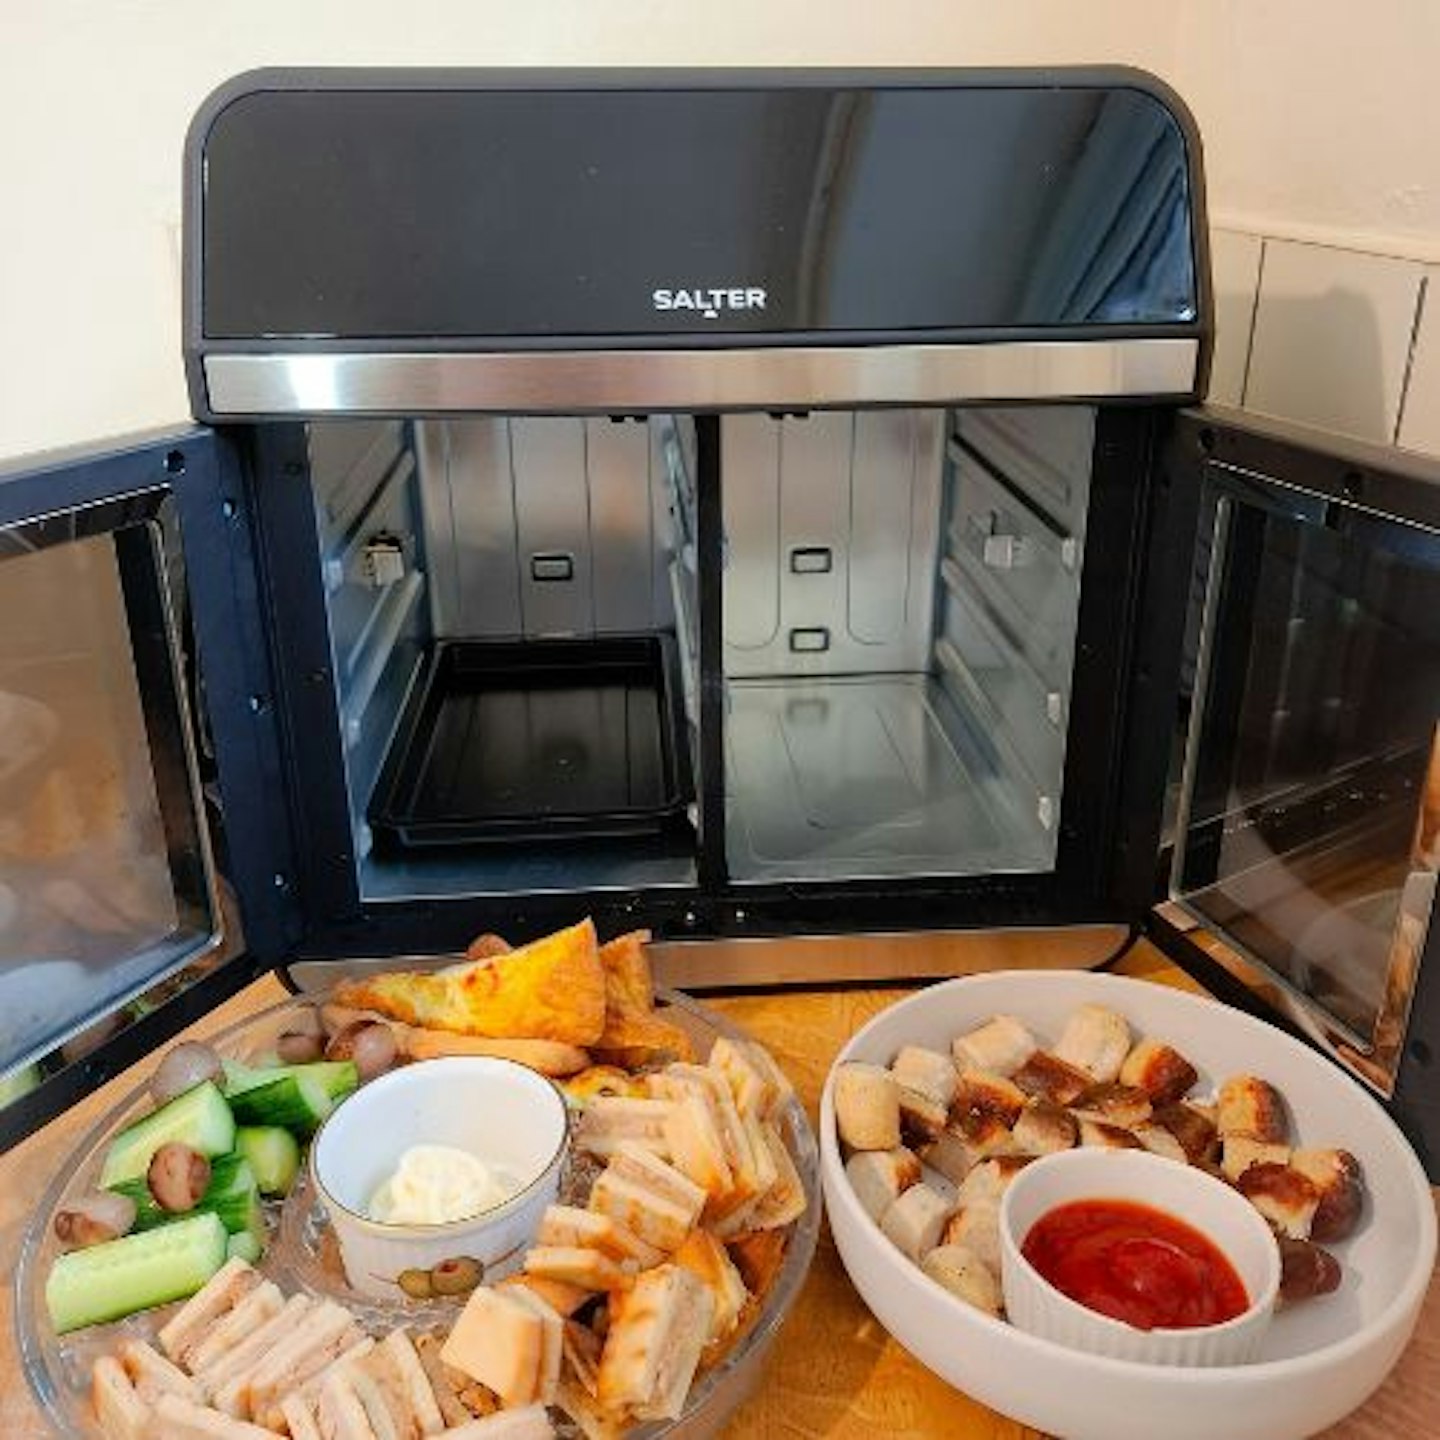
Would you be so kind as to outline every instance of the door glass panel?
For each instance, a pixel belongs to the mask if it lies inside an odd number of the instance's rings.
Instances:
[[[1416,931],[1428,918],[1438,859],[1421,798],[1440,781],[1435,759],[1440,698],[1440,537],[1423,528],[1363,513],[1313,496],[1264,487],[1216,468],[1220,486],[1174,873],[1175,897],[1329,1014],[1354,1043],[1370,1049],[1408,1001]]]
[[[194,772],[177,673],[158,516],[159,500],[131,499],[0,531],[0,963],[0,1072],[10,1072],[96,1025],[119,1024],[118,1007],[205,949],[215,931],[207,851],[194,805]]]

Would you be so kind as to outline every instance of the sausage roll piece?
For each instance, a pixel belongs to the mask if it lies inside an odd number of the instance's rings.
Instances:
[[[1122,1149],[1143,1149],[1142,1143],[1129,1129],[1085,1116],[1079,1116],[1079,1144],[1083,1147]]]
[[[952,1043],[952,1051],[956,1067],[962,1071],[968,1069],[986,1071],[1009,1077],[1028,1060],[1037,1047],[1034,1037],[1017,1017],[1002,1014],[996,1016],[985,1025],[956,1038]]]
[[[901,1084],[898,1097],[902,1135],[909,1143],[925,1143],[935,1140],[946,1127],[949,1114],[948,1108],[929,1094]]]
[[[953,1103],[959,1079],[955,1064],[949,1057],[937,1051],[917,1046],[906,1046],[901,1049],[892,1063],[891,1069],[900,1085],[928,1096],[941,1106],[947,1108]]]
[[[878,1223],[885,1212],[903,1192],[922,1180],[921,1161],[907,1149],[898,1148],[890,1151],[864,1151],[853,1154],[845,1166],[846,1174],[859,1202],[871,1219]]]
[[[1345,1239],[1352,1233],[1358,1223],[1363,1208],[1364,1192],[1360,1164],[1350,1152],[1339,1149],[1297,1149],[1291,1156],[1290,1165],[1313,1183],[1319,1194],[1319,1203],[1312,1219],[1309,1238],[1323,1244]]]
[[[836,1071],[833,1095],[837,1124],[842,1142],[857,1150],[893,1150],[901,1143],[900,1122],[899,1086],[892,1074],[881,1066],[852,1062],[840,1066]]]
[[[1187,1160],[1192,1164],[1209,1164],[1218,1152],[1218,1136],[1214,1120],[1200,1108],[1188,1102],[1180,1102],[1157,1109],[1153,1117],[1156,1124],[1161,1125],[1173,1135],[1184,1150]]]
[[[1012,1140],[1016,1151],[1022,1154],[1037,1156],[1071,1148],[1076,1144],[1078,1137],[1078,1122],[1069,1112],[1059,1106],[1044,1100],[1038,1100],[1028,1104],[1012,1126]]]
[[[1222,1136],[1242,1135],[1271,1144],[1279,1144],[1287,1141],[1289,1128],[1285,1104],[1278,1090],[1268,1082],[1255,1076],[1242,1075],[1227,1079],[1221,1087],[1218,1099],[1217,1128]]]
[[[1021,1091],[1028,1096],[1063,1106],[1068,1105],[1094,1082],[1092,1076],[1047,1052],[1036,1050],[1010,1078]]]
[[[1280,1297],[1283,1302],[1290,1303],[1333,1292],[1341,1282],[1341,1268],[1335,1258],[1319,1246],[1310,1241],[1292,1239],[1281,1236],[1279,1242],[1281,1265]]]
[[[972,1119],[986,1119],[995,1118],[1008,1127],[1014,1124],[1026,1102],[1026,1094],[1012,1080],[995,1072],[967,1069],[960,1074],[954,1109],[963,1126]]]
[[[998,1199],[980,1199],[963,1205],[946,1224],[940,1243],[947,1247],[956,1246],[969,1250],[996,1273],[1000,1274],[1001,1260]]]
[[[1189,1162],[1185,1149],[1172,1132],[1160,1124],[1148,1122],[1133,1128],[1132,1133],[1144,1149],[1151,1152],[1184,1164]]]
[[[949,1125],[932,1141],[918,1147],[918,1153],[925,1164],[958,1186],[975,1166],[994,1155],[1011,1153],[1013,1146],[1010,1129],[997,1119],[972,1120],[963,1125]]]
[[[1242,1135],[1228,1135],[1222,1139],[1221,1170],[1226,1179],[1234,1183],[1251,1167],[1262,1164],[1274,1165],[1284,1167],[1290,1163],[1292,1152],[1288,1146],[1281,1144],[1271,1144]]]
[[[1296,1169],[1282,1164],[1262,1163],[1251,1166],[1240,1175],[1235,1187],[1258,1209],[1279,1235],[1298,1240],[1309,1239],[1312,1221],[1319,1204],[1319,1192],[1313,1183]]]
[[[908,1188],[887,1210],[879,1221],[882,1231],[908,1258],[917,1263],[937,1245],[954,1208],[952,1202],[928,1185],[922,1183]]]
[[[1130,1051],[1120,1069],[1119,1078],[1121,1084],[1143,1089],[1156,1107],[1172,1103],[1182,1098],[1198,1081],[1198,1071],[1188,1060],[1171,1046],[1153,1037],[1145,1037]]]
[[[922,1271],[952,1294],[990,1315],[1000,1316],[1002,1309],[1002,1296],[996,1273],[968,1246],[946,1244],[933,1249],[922,1259]]]
[[[1106,1007],[1094,1004],[1079,1006],[1069,1018],[1054,1053],[1060,1060],[1085,1072],[1095,1081],[1106,1082],[1115,1080],[1130,1049],[1131,1040],[1129,1027],[1124,1017]]]
[[[1090,1087],[1075,1099],[1072,1107],[1077,1114],[1119,1126],[1130,1128],[1146,1122],[1151,1118],[1152,1106],[1149,1096],[1143,1089],[1114,1082],[1107,1082]]]
[[[963,1205],[986,1201],[997,1202],[1013,1178],[1035,1157],[1010,1155],[991,1158],[976,1166],[966,1177],[957,1192],[957,1201]]]

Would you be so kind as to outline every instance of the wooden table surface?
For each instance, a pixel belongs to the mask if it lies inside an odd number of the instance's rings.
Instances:
[[[826,1227],[807,1283],[775,1346],[764,1383],[725,1432],[729,1440],[769,1440],[773,1437],[832,1437],[836,1440],[917,1440],[1042,1440],[1035,1431],[998,1415],[941,1382],[911,1358],[882,1328],[850,1286]],[[769,1047],[795,1082],[813,1122],[828,1063],[848,1035],[904,992],[892,988],[726,995],[707,1001]],[[1325,1433],[1325,1440],[1383,1440],[1440,1435],[1440,1280],[1433,1276],[1416,1337],[1385,1384],[1360,1411]],[[20,1241],[38,1192],[86,1129],[135,1083],[148,1064],[117,1079],[0,1159],[0,1249],[12,1274]],[[14,1339],[11,1289],[7,1283],[0,1301],[0,1436],[5,1440],[39,1440],[50,1433],[29,1397]],[[277,980],[261,980],[219,1008],[187,1034],[207,1034],[283,997]],[[1180,986],[1191,982],[1143,942],[1117,968],[1126,973]]]

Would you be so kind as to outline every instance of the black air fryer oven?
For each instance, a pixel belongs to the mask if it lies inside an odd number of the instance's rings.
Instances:
[[[1095,963],[1154,900],[1168,767],[1175,747],[1196,517],[1218,464],[1287,505],[1269,476],[1282,451],[1225,418],[1180,409],[1204,392],[1211,313],[1198,137],[1176,97],[1138,71],[1044,72],[256,72],[224,86],[193,122],[186,156],[185,359],[197,430],[9,473],[0,487],[0,601],[35,622],[4,627],[0,700],[15,708],[0,762],[7,975],[31,1005],[0,1059],[16,1073],[160,983],[184,991],[167,1024],[264,966],[447,953],[486,929],[521,938],[591,913],[604,934],[644,923],[667,943],[668,978],[710,984],[934,973],[959,965],[960,935],[987,927],[1094,926],[1075,963]],[[1301,449],[1322,522],[1344,532],[1355,498],[1318,451]],[[233,886],[246,944],[221,964],[221,934],[217,873]],[[125,1058],[124,1039],[42,1087],[52,1097]],[[1187,844],[1181,892],[1208,862]]]

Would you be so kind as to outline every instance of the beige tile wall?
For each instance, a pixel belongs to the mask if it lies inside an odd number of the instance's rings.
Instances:
[[[1221,228],[1211,234],[1216,306],[1216,348],[1209,394],[1213,400],[1384,443],[1440,455],[1440,268],[1402,257],[1264,236]]]

